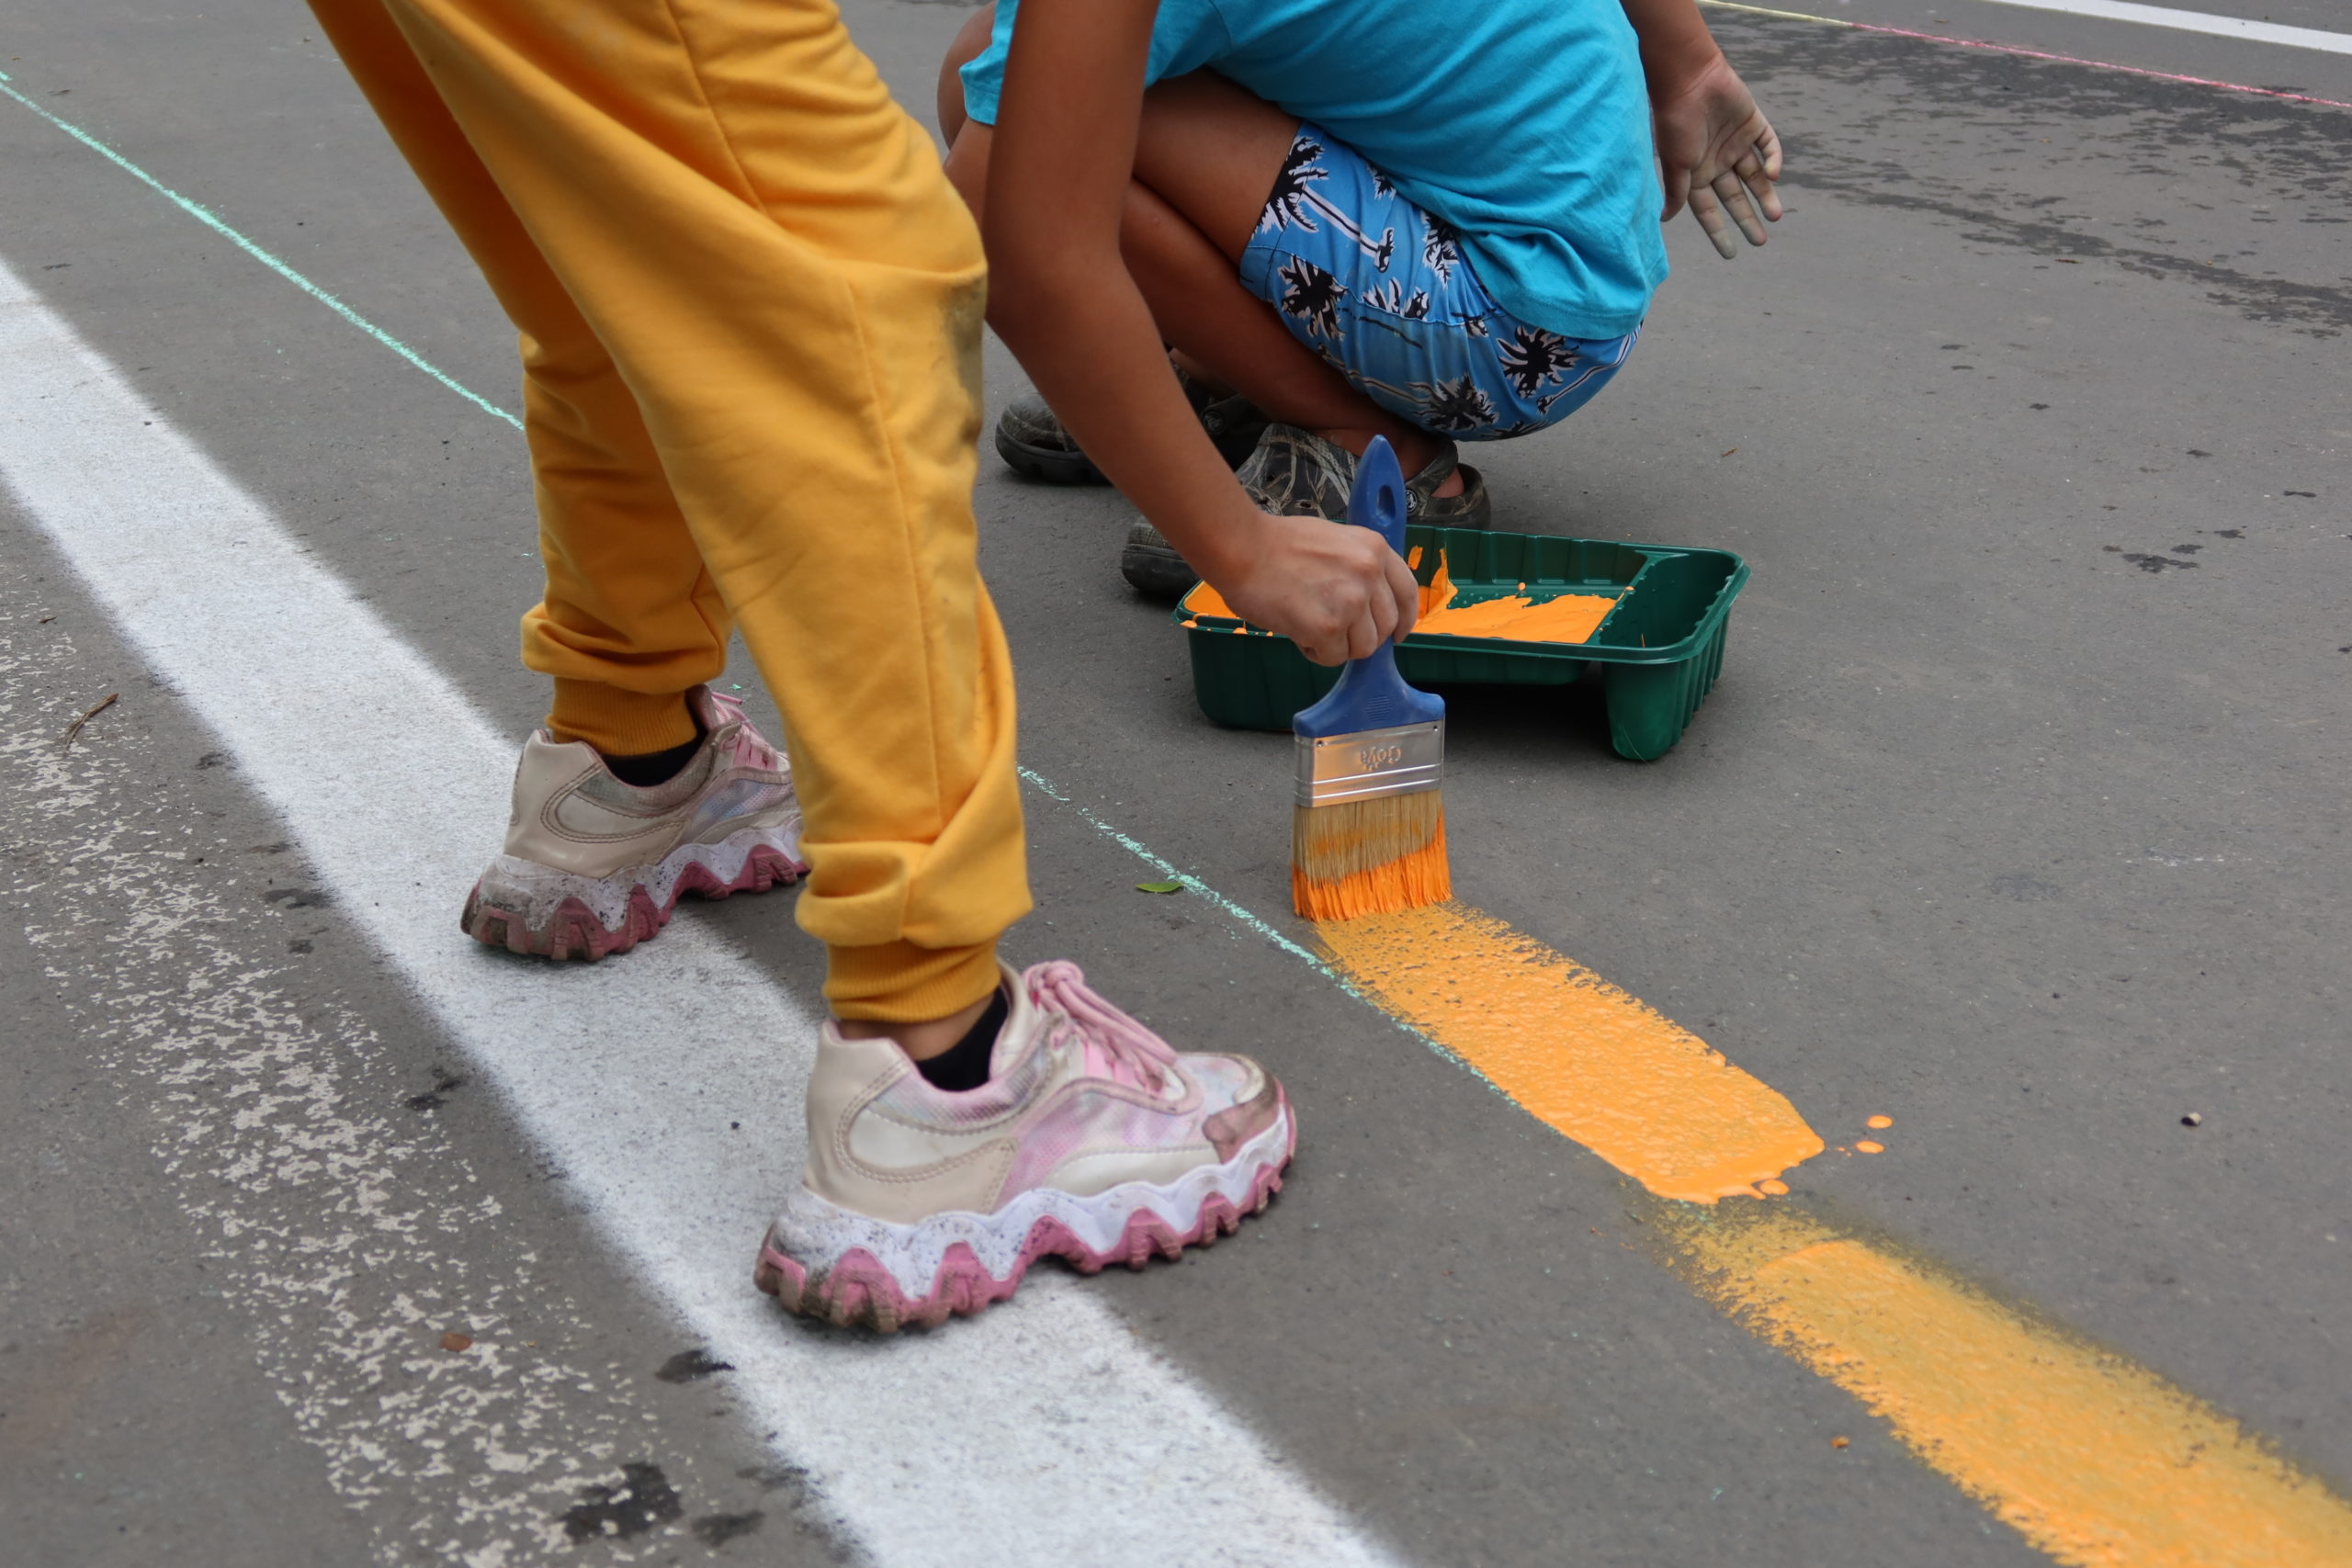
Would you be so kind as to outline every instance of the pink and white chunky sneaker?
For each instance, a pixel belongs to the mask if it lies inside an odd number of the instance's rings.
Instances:
[[[809,1153],[802,1185],[788,1197],[761,1247],[753,1281],[793,1312],[890,1331],[909,1324],[934,1325],[1010,1297],[1034,1260],[1057,1255],[1089,1274],[1116,1261],[1138,1269],[1156,1254],[1174,1258],[1186,1245],[1209,1245],[1270,1201],[1295,1145],[1295,1122],[1278,1081],[1246,1056],[1181,1053],[1089,988],[1076,964],[1057,961],[1004,976],[1011,1012],[993,1051],[989,1082],[960,1094],[933,1088],[892,1041],[844,1039],[827,1022],[808,1090]]]
[[[516,773],[505,850],[482,874],[464,904],[461,929],[486,944],[558,959],[598,960],[659,934],[683,895],[718,897],[792,883],[807,872],[798,855],[802,821],[786,760],[749,725],[739,701],[698,685],[686,695],[706,732],[700,747],[678,774],[660,784],[639,788],[616,777],[593,748],[582,742],[559,743],[543,728],[527,740]]]

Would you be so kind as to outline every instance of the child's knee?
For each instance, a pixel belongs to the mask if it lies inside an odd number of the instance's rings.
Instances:
[[[942,137],[952,146],[967,118],[960,73],[964,65],[978,56],[989,44],[995,19],[995,4],[989,4],[972,14],[954,39],[944,60],[937,86],[937,118]]]

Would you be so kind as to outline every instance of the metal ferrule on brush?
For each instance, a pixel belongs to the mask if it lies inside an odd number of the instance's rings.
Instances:
[[[1443,763],[1443,722],[1425,722],[1321,738],[1296,736],[1295,803],[1302,807],[1322,807],[1439,789]]]

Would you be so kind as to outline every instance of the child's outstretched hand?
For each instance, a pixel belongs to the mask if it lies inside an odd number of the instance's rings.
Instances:
[[[1722,256],[1732,259],[1740,251],[1733,225],[1754,246],[1767,243],[1766,220],[1778,221],[1783,214],[1775,186],[1783,166],[1780,141],[1742,81],[1719,53],[1674,91],[1653,98],[1654,134],[1664,177],[1666,203],[1661,220],[1669,222],[1687,203]]]
[[[1250,547],[1233,552],[1234,565],[1210,580],[1235,613],[1255,625],[1289,637],[1311,662],[1329,666],[1370,654],[1381,644],[1409,633],[1418,615],[1419,591],[1410,570],[1381,537],[1370,529],[1341,525],[1321,518],[1258,513],[1261,526]]]

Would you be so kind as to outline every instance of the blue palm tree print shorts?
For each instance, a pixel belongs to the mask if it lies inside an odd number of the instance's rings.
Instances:
[[[1459,247],[1455,230],[1401,195],[1387,175],[1318,128],[1304,121],[1239,264],[1244,287],[1276,309],[1289,331],[1380,406],[1416,424],[1458,440],[1493,440],[1526,434],[1563,421],[1600,390],[1630,355],[1639,332],[1606,341],[1576,340],[1521,323],[1488,295]]]

